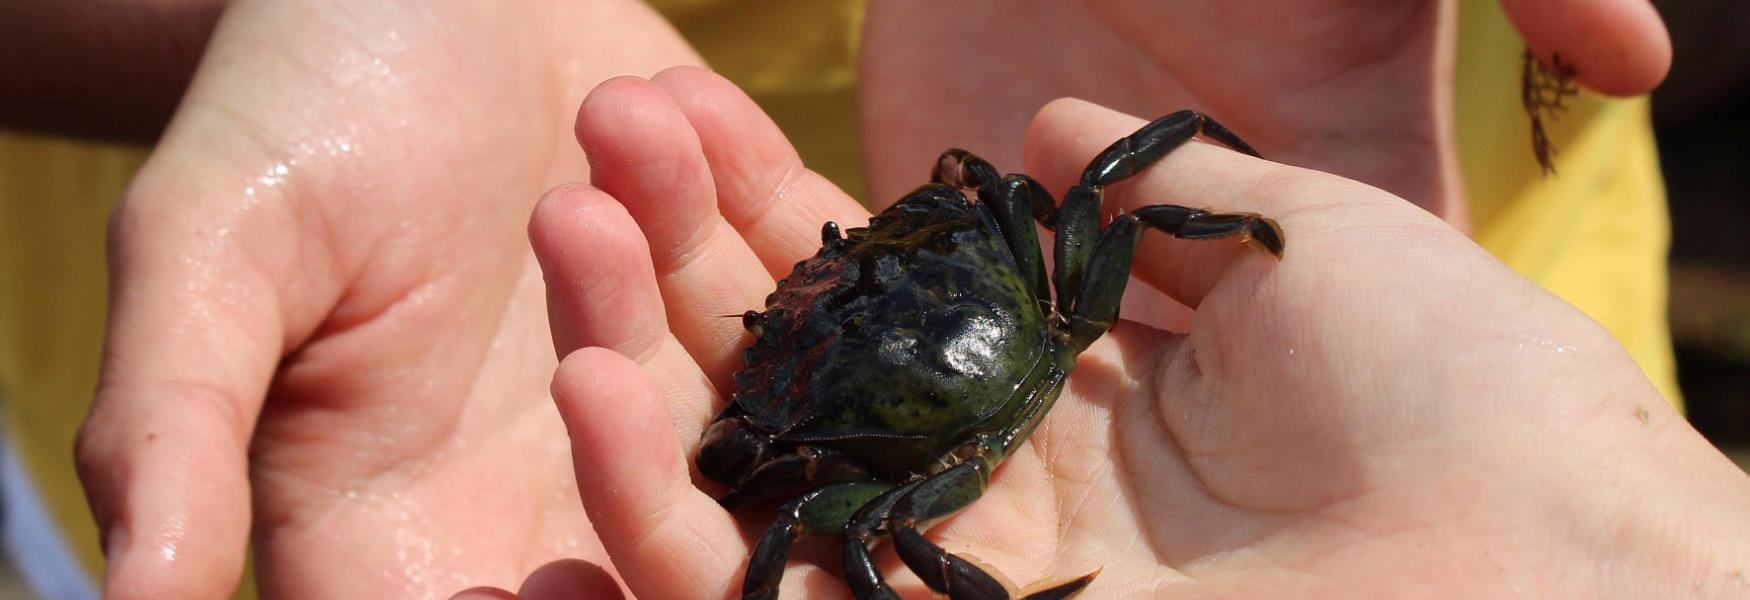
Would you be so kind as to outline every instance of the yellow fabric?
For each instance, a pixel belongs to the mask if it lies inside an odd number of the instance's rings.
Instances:
[[[1457,117],[1461,156],[1478,241],[1510,266],[1594,316],[1623,343],[1668,399],[1678,399],[1665,319],[1667,218],[1646,100],[1607,101],[1593,97],[1577,98],[1570,113],[1551,125],[1560,176],[1543,179],[1529,150],[1528,126],[1518,104],[1518,55],[1523,46],[1493,2],[1461,2],[1461,40],[1457,70]],[[5,421],[47,502],[92,573],[102,573],[97,539],[72,470],[69,448],[93,390],[104,321],[103,231],[108,209],[144,156],[141,150],[0,134],[0,384],[5,387]],[[793,139],[809,164],[855,194],[864,189],[855,107],[855,52],[864,6],[855,0],[668,0],[655,3],[719,71],[749,90]]]
[[[1521,105],[1519,59],[1524,46],[1496,2],[1460,2],[1460,43],[1455,75],[1457,133],[1475,240],[1511,268],[1548,289],[1601,323],[1627,350],[1658,389],[1674,405],[1681,407],[1667,318],[1669,222],[1663,178],[1660,172],[1647,97],[1613,100],[1586,93],[1567,99],[1568,111],[1555,120],[1544,119],[1557,153],[1555,176],[1543,177],[1531,149],[1529,123]]]
[[[649,3],[662,12],[710,64],[712,69],[737,83],[769,113],[795,145],[809,167],[827,177],[857,198],[865,196],[862,152],[855,108],[856,59],[865,5],[857,0],[654,0]]]

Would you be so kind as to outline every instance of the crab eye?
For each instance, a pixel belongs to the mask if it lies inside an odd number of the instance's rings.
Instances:
[[[828,221],[822,226],[821,237],[823,246],[833,246],[842,242],[843,238],[841,230],[835,222]]]
[[[748,310],[742,315],[743,324],[745,329],[756,336],[762,335],[763,330],[762,316],[759,312],[752,310]]]

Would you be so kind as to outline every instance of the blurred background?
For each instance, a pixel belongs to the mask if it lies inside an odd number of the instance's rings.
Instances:
[[[1745,18],[1742,0],[1656,0],[1672,33],[1676,60],[1666,84],[1654,94],[1653,108],[1660,158],[1668,191],[1671,223],[1669,322],[1676,352],[1678,380],[1691,422],[1741,466],[1750,471],[1750,18]],[[35,599],[0,554],[0,599]]]
[[[1741,2],[1721,1],[1663,0],[1654,2],[1668,23],[1676,50],[1670,77],[1654,95],[1655,126],[1672,219],[1670,322],[1676,352],[1679,383],[1693,424],[1741,465],[1750,468],[1750,18]]]

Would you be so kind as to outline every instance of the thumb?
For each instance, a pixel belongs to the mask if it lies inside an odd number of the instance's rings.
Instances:
[[[286,344],[277,286],[285,283],[290,260],[274,260],[275,249],[289,248],[289,230],[272,212],[279,206],[213,193],[186,193],[199,169],[178,168],[160,152],[141,172],[112,217],[110,236],[110,320],[97,393],[76,443],[78,471],[103,538],[108,563],[104,585],[105,598],[229,597],[240,575],[251,520],[247,454],[251,433],[266,390]]]

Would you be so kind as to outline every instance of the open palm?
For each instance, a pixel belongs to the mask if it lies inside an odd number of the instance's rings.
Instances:
[[[546,389],[554,366],[539,275],[523,230],[534,198],[556,183],[587,176],[586,161],[566,132],[576,105],[593,84],[614,75],[698,60],[659,18],[638,2],[520,4],[505,7],[421,2],[238,2],[230,7],[170,130],[122,202],[114,221],[115,303],[102,387],[81,439],[81,464],[98,519],[108,535],[107,593],[113,597],[223,597],[236,585],[252,529],[262,593],[280,598],[435,597],[477,584],[515,585],[535,566],[564,555],[605,561],[577,500],[562,434]]]
[[[1583,596],[1652,589],[1644,560],[1604,574],[1587,566],[1657,544],[1667,533],[1618,516],[1600,496],[1630,476],[1596,468],[1600,460],[1639,464],[1650,435],[1681,440],[1666,452],[1706,454],[1710,451],[1665,405],[1609,337],[1571,308],[1513,275],[1447,225],[1399,198],[1334,176],[1275,165],[1204,144],[1191,144],[1110,196],[1113,211],[1164,201],[1261,212],[1280,219],[1290,248],[1281,263],[1231,244],[1198,244],[1147,236],[1137,254],[1138,277],[1197,309],[1190,332],[1174,334],[1124,322],[1082,356],[1058,405],[1025,446],[1003,465],[982,500],[930,532],[948,550],[973,557],[1022,584],[1073,577],[1101,568],[1088,597],[1500,595]],[[563,362],[553,387],[570,432],[584,502],[620,575],[642,597],[728,597],[736,594],[752,541],[770,521],[767,514],[728,515],[697,485],[688,465],[700,431],[724,398],[744,340],[737,313],[755,307],[792,262],[813,253],[823,220],[857,226],[868,215],[798,163],[779,133],[727,81],[684,68],[647,80],[616,79],[593,92],[579,113],[578,136],[592,157],[595,187],[565,186],[548,193],[530,228],[546,273]],[[1097,151],[1143,121],[1068,100],[1048,106],[1029,133],[1027,166],[1052,189],[1062,190]],[[804,552],[789,568],[784,591],[792,596],[842,595],[835,541]],[[922,586],[888,554],[885,569],[900,591],[921,594]]]

